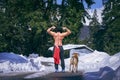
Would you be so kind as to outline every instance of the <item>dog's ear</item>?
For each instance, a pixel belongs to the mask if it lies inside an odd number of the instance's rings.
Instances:
[[[78,55],[78,53],[73,53],[76,55]]]

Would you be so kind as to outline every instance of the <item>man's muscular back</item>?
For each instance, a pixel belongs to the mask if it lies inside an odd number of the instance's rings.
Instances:
[[[62,40],[64,39],[64,35],[63,37],[62,33],[58,32],[54,34],[56,35],[53,36],[54,40],[54,45],[58,46],[62,46]]]
[[[68,28],[64,27],[62,29],[67,31],[65,32],[60,33],[59,31],[55,32],[51,31],[51,29],[55,29],[57,27],[53,26],[50,28],[48,28],[47,32],[51,35],[53,36],[54,40],[54,45],[58,46],[62,46],[62,40],[63,40],[65,36],[69,35],[71,32]]]

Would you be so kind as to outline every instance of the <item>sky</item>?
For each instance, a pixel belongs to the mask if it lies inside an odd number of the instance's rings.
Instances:
[[[91,7],[93,9],[97,8],[101,8],[102,6],[102,0],[93,0],[95,1],[95,5],[94,3]]]
[[[94,3],[91,7],[92,9],[101,8],[102,6],[102,0],[94,0],[95,4]],[[56,3],[60,4],[62,0],[57,0],[58,2]],[[86,8],[86,3],[85,6]]]

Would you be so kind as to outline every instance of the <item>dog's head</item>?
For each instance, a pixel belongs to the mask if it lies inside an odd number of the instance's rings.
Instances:
[[[72,57],[78,57],[80,55],[78,53],[74,53],[73,52]]]

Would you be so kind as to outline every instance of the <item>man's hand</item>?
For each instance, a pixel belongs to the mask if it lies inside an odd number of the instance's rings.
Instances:
[[[68,29],[66,27],[62,27],[63,31],[64,30]]]
[[[53,26],[52,25],[51,29],[55,29],[57,27]]]
[[[67,27],[63,27],[61,28],[67,32],[64,32],[64,36],[66,36],[72,33],[71,32]]]
[[[57,27],[53,26],[49,28],[48,27],[47,31],[49,34],[53,36],[53,35],[56,33],[51,30],[53,30]]]

